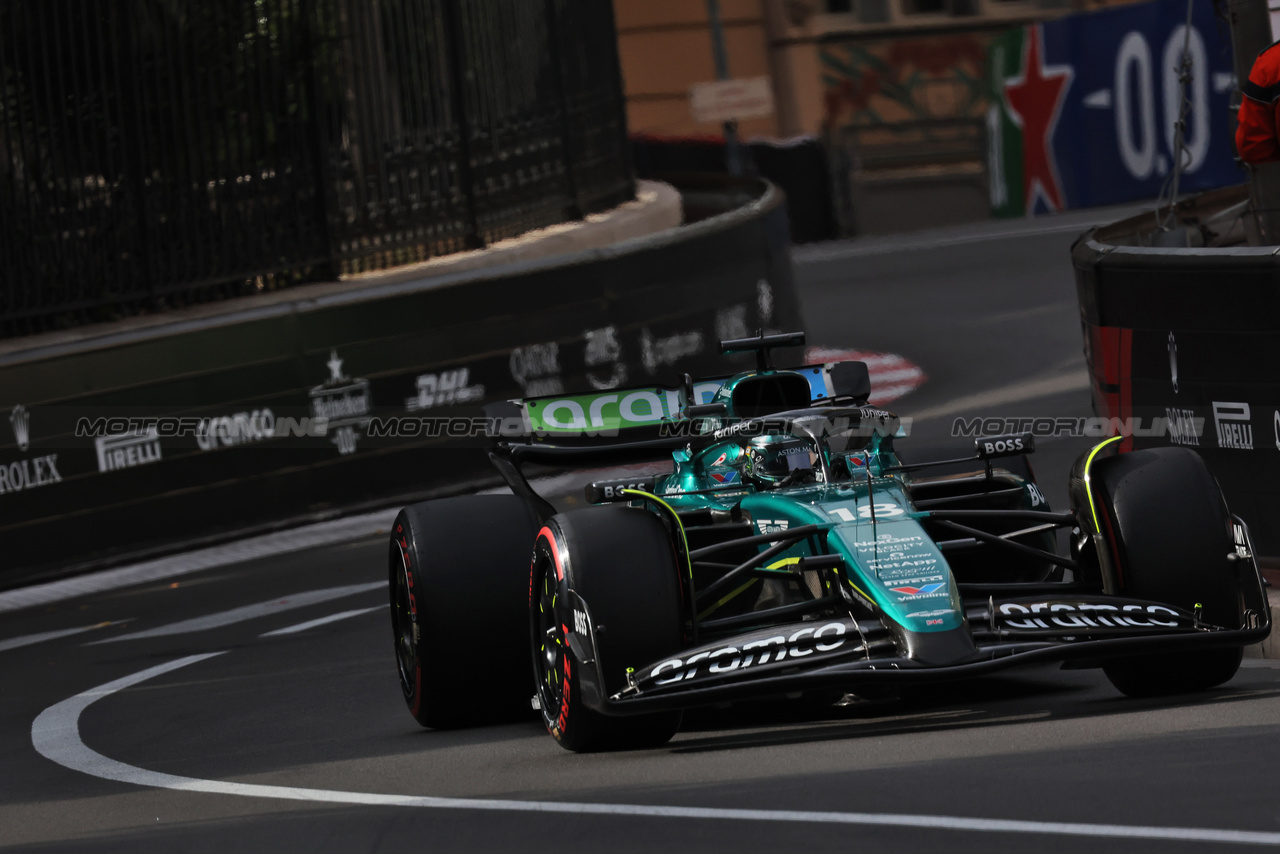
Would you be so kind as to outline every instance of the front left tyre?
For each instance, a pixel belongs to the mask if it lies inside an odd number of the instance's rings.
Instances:
[[[527,503],[514,495],[477,495],[426,501],[403,508],[392,527],[388,560],[393,631],[400,684],[409,710],[422,726],[443,729],[514,719],[531,713],[527,623],[529,557],[538,527],[535,515]]]
[[[623,717],[606,715],[590,707],[583,694],[585,662],[568,636],[583,627],[572,606],[572,595],[581,596],[590,612],[595,634],[595,656],[605,698],[625,688],[628,668],[638,668],[678,652],[683,644],[682,577],[670,534],[656,514],[639,508],[614,505],[572,511],[554,516],[537,536],[529,583],[530,595],[528,629],[532,647],[534,672],[544,725],[562,747],[577,752],[635,749],[660,746],[674,735],[682,718],[678,711]]]

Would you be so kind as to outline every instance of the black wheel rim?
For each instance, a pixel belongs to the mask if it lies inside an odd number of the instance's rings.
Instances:
[[[559,585],[550,561],[542,554],[539,560],[539,571],[536,577],[534,612],[531,622],[533,632],[532,647],[541,708],[549,721],[555,718],[563,700],[563,664],[565,641],[562,628],[556,616],[559,593]]]
[[[415,636],[415,622],[410,597],[409,565],[402,549],[397,549],[400,553],[400,570],[394,573],[392,592],[392,619],[396,650],[396,658],[403,690],[407,696],[411,695],[416,685],[415,675],[417,664]]]

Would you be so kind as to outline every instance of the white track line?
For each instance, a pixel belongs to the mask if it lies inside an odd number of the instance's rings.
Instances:
[[[952,236],[946,236],[928,233],[906,238],[884,239],[872,238],[840,244],[813,244],[811,248],[798,248],[793,250],[793,261],[801,264],[814,262],[944,248],[978,243],[1014,240],[1028,237],[1047,236],[1065,233],[1083,233],[1093,226],[1071,223],[996,232],[963,234]]]
[[[74,635],[88,631],[99,629],[132,621],[130,620],[121,620],[117,621],[106,621],[91,625],[68,629],[50,631],[7,639],[0,641],[0,651],[5,651]]]
[[[1148,203],[1128,204],[1069,212],[1041,217],[1030,217],[1021,221],[1012,220],[955,225],[897,235],[881,235],[801,245],[792,249],[793,262],[799,264],[849,257],[884,254],[985,242],[1010,240],[1075,232],[1080,235],[1094,227],[1127,219],[1141,213],[1155,210],[1155,199]]]
[[[358,609],[341,612],[291,626],[263,633],[259,637],[263,638],[287,635],[302,632],[314,628],[375,611],[385,610],[387,606],[375,606],[368,608]]]
[[[223,653],[218,652],[182,658],[118,679],[48,707],[32,722],[32,743],[39,753],[55,763],[95,777],[140,786],[190,792],[340,804],[556,814],[873,826],[1097,838],[1109,838],[1280,846],[1280,833],[1224,829],[1139,826],[1014,820],[902,814],[708,808],[680,806],[472,799],[380,794],[213,781],[154,772],[108,758],[85,745],[78,728],[79,717],[89,705],[126,688]]]
[[[977,325],[994,325],[1011,322],[1021,322],[1029,319],[1057,313],[1068,313],[1075,314],[1078,310],[1077,303],[1073,301],[1068,303],[1054,303],[1023,309],[994,314],[990,314],[971,322]]]
[[[175,635],[207,630],[351,596],[386,587],[387,581],[374,582],[310,591],[278,598],[217,613],[180,621],[153,628],[92,642],[85,646],[98,645],[136,639]]]
[[[383,510],[255,537],[124,567],[31,586],[0,593],[0,613],[62,601],[82,596],[170,578],[209,569],[358,539],[389,531],[399,508]]]
[[[1016,383],[1002,388],[970,395],[944,402],[932,407],[911,413],[915,422],[960,414],[981,409],[1020,403],[1057,394],[1085,391],[1090,388],[1090,377],[1086,369],[1058,376]]]

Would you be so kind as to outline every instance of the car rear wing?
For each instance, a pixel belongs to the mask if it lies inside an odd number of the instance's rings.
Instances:
[[[667,438],[692,435],[688,408],[706,406],[732,377],[722,376],[688,381],[682,386],[657,385],[595,391],[576,395],[557,395],[498,402],[485,406],[489,438],[507,443],[580,447],[644,443]],[[785,370],[802,375],[809,383],[811,405],[842,399],[864,401],[870,392],[869,373],[865,362],[847,361],[812,364]]]

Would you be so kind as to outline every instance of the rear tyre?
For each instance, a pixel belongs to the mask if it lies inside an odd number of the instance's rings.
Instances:
[[[513,495],[462,496],[428,501],[403,508],[394,523],[389,550],[389,572],[392,620],[399,677],[407,705],[418,723],[429,728],[450,728],[511,719],[531,713],[527,645],[528,560],[537,529],[537,519],[524,501]]]
[[[1138,451],[1096,461],[1090,471],[1098,523],[1111,552],[1116,590],[1120,595],[1170,604],[1190,611],[1200,605],[1202,622],[1234,630],[1242,625],[1242,602],[1238,576],[1227,556],[1232,549],[1229,514],[1216,480],[1196,453],[1183,448],[1161,448]],[[1203,690],[1223,683],[1234,677],[1243,655],[1241,646],[1184,653],[1161,654],[1115,659],[1104,664],[1104,672],[1115,687],[1128,696],[1147,697]],[[1092,513],[1092,508],[1082,507],[1079,511]]]
[[[597,659],[605,698],[625,688],[627,667],[637,668],[679,651],[683,639],[680,574],[670,536],[660,519],[648,510],[617,505],[573,511],[555,516],[537,535],[529,585],[532,593],[528,621],[533,654],[533,667],[543,719],[549,732],[563,748],[578,752],[652,748],[667,743],[679,727],[680,712],[621,717],[603,715],[584,703],[581,675],[584,666],[568,642],[567,632],[575,623],[569,590],[582,597],[594,621]]]

